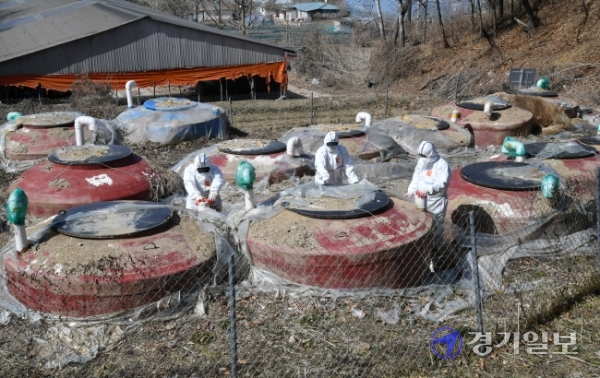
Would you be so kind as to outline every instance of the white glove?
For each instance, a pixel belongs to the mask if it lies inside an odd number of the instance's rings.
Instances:
[[[209,203],[214,203],[216,200],[218,195],[217,191],[211,191],[208,198]]]
[[[433,188],[430,185],[422,184],[419,187],[419,191],[424,192],[426,194],[432,194],[432,192]]]
[[[196,201],[202,197],[200,193],[201,192],[195,192],[191,197],[192,201]]]

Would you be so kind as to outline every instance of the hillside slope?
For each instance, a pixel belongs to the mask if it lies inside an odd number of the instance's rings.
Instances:
[[[483,94],[501,90],[508,80],[508,74],[511,68],[535,68],[539,77],[544,76],[550,80],[553,89],[582,103],[591,106],[600,104],[600,1],[586,0],[588,7],[588,17],[580,0],[543,1],[538,14],[541,24],[534,33],[530,34],[520,25],[508,19],[499,26],[494,42],[498,48],[491,48],[486,38],[479,38],[478,31],[458,35],[458,39],[450,40],[452,48],[444,48],[441,42],[418,46],[418,59],[421,63],[421,74],[396,83],[395,88],[405,91],[422,92],[441,97],[453,97],[455,89],[455,80],[459,77],[459,94]],[[458,26],[450,24],[446,27],[448,35],[455,36],[459,33],[452,33]],[[470,29],[470,24],[464,25],[464,29]],[[524,13],[521,20],[527,22]]]

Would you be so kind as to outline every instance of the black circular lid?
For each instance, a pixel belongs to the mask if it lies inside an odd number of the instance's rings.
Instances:
[[[262,155],[278,153],[286,150],[286,144],[282,142],[273,140],[247,139],[237,139],[224,142],[218,144],[218,152],[236,155]]]
[[[582,144],[578,144],[576,145],[581,146],[582,150],[574,152],[568,151],[564,151],[549,158],[553,159],[568,159],[585,157],[592,156],[597,154],[597,150],[593,147]],[[529,157],[536,157],[539,153],[543,151],[549,143],[540,142],[538,143],[532,143],[524,145],[526,152]]]
[[[579,137],[579,142],[586,145],[600,145],[600,138],[596,137],[581,137],[580,139]]]
[[[445,120],[441,118],[431,116],[415,115],[405,115],[400,118],[403,122],[415,127],[423,129],[430,129],[445,130],[450,127],[449,123]]]
[[[180,98],[162,97],[164,98],[149,99],[144,102],[144,107],[150,110],[161,111],[179,111],[191,108],[197,105],[192,101],[184,98]]]
[[[339,138],[350,138],[365,135],[365,131],[358,126],[360,125],[354,125],[350,126],[341,124],[340,125],[330,124],[324,124],[320,125],[315,125],[307,127],[307,131],[311,129],[321,131],[326,133],[332,131],[334,131]]]
[[[108,202],[97,202],[76,207],[59,213],[53,221],[53,228],[63,234],[79,238],[98,239],[120,238],[137,234],[158,228],[170,222],[173,216],[173,211],[166,206],[150,202],[138,201],[112,201]]]
[[[502,110],[507,109],[511,107],[511,105],[505,102],[496,102],[490,99],[482,97],[467,99],[456,102],[456,106],[467,109],[480,111],[484,110],[485,104],[487,102],[492,102],[492,110]]]
[[[391,203],[387,194],[383,192],[376,192],[373,200],[353,210],[343,210],[337,211],[333,210],[321,211],[290,207],[286,205],[286,209],[301,215],[313,218],[322,219],[350,219],[370,216],[383,210]]]
[[[543,89],[535,88],[521,88],[519,89],[512,89],[506,90],[506,93],[510,94],[527,95],[531,96],[548,97],[557,97],[558,95],[555,91]]]
[[[77,115],[72,114],[67,112],[58,112],[54,113],[44,113],[29,115],[22,116],[18,118],[18,122],[27,127],[45,128],[62,127],[69,127],[73,126]]]
[[[48,156],[48,160],[53,163],[65,165],[93,165],[111,162],[125,158],[131,155],[132,151],[129,147],[118,145],[84,145],[82,146],[73,146],[60,148],[52,151]]]
[[[511,177],[507,175],[503,175],[501,171],[511,168],[527,167],[531,165],[524,163],[519,163],[510,161],[506,162],[484,162],[471,164],[466,166],[461,169],[461,177],[468,182],[484,187],[495,189],[511,191],[518,191],[539,190],[541,184],[541,180],[532,179],[528,179],[517,177]]]

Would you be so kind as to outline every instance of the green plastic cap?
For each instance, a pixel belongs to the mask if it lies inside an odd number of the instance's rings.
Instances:
[[[555,194],[558,189],[559,185],[559,178],[553,174],[549,174],[544,176],[541,182],[541,187],[542,195],[546,198],[552,198]]]
[[[253,185],[256,178],[255,168],[247,161],[242,161],[238,167],[236,171],[236,184],[243,189],[248,190],[253,189]]]
[[[7,121],[13,121],[17,119],[22,116],[22,113],[16,111],[12,111],[7,114]]]
[[[518,157],[526,155],[526,151],[523,143],[509,136],[506,136],[501,148],[501,152],[506,155],[510,157]]]
[[[27,211],[28,204],[28,200],[27,196],[24,191],[20,188],[16,188],[10,195],[7,201],[4,206],[8,221],[16,225],[24,225]]]
[[[538,80],[536,84],[536,87],[542,89],[549,89],[550,85],[550,83],[548,79],[544,77]]]

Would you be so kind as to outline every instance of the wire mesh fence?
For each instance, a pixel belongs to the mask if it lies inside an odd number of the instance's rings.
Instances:
[[[186,88],[145,88],[143,92],[132,93],[132,106],[141,106],[146,100],[165,97],[173,97],[217,105],[224,109],[234,125],[239,120],[257,115],[261,116],[260,122],[279,121],[288,122],[291,126],[302,126],[321,122],[352,123],[356,110],[356,105],[366,108],[376,117],[383,118],[400,114],[399,109],[405,108],[411,100],[390,92],[388,84],[384,83],[373,87],[367,88],[361,93],[343,95],[353,99],[354,107],[350,108],[350,104],[336,96],[321,93],[325,89],[318,85],[311,85],[315,90],[283,90],[276,88],[267,92],[249,91],[245,93],[222,91],[218,93],[204,93],[198,87]],[[32,95],[25,98],[4,97],[0,99],[0,114],[4,119],[10,111],[16,111],[26,115],[48,112],[78,109],[98,118],[113,119],[128,106],[126,94],[115,92],[96,96],[86,95],[82,96],[65,93],[63,97],[46,97],[39,95]],[[265,109],[276,113],[277,118],[264,117]],[[306,113],[303,117],[298,118],[298,111]]]
[[[399,194],[407,185],[353,186],[312,189],[313,196],[283,190],[271,193],[273,206],[260,206],[252,212],[237,208],[226,216],[185,211],[181,203],[86,210],[83,214],[63,214],[28,228],[29,250],[16,253],[14,239],[3,248],[0,301],[1,376],[215,376],[273,377],[290,376],[401,376],[492,353],[500,347],[510,345],[513,351],[564,354],[576,353],[577,337],[570,332],[536,333],[534,328],[582,297],[600,290],[598,231],[600,159],[596,157],[552,162],[553,171],[561,178],[558,190],[548,199],[537,186],[522,190],[458,186],[451,181],[443,231],[435,228],[431,216],[417,209],[413,201]],[[271,105],[262,100],[214,102],[227,111],[235,127],[236,119],[256,117],[256,123],[277,122],[298,126],[321,123],[352,123],[356,108],[327,97],[309,97],[278,100],[285,105],[272,109],[266,119],[258,107]],[[376,119],[400,114],[407,99],[388,95],[384,87],[361,99]],[[26,114],[70,109],[66,99],[2,100],[1,111],[20,111]],[[118,238],[88,237],[106,228],[122,230]],[[160,222],[140,215],[165,210]],[[305,110],[303,119],[285,117]],[[454,170],[453,179],[462,178],[460,169]],[[126,228],[136,218],[136,230]],[[306,209],[321,209],[315,215]],[[239,200],[244,193],[231,194]]]

